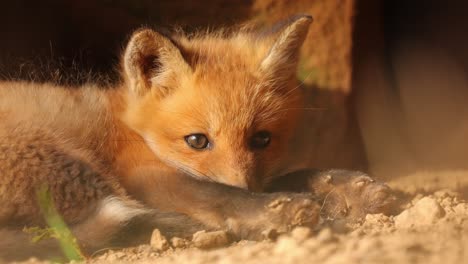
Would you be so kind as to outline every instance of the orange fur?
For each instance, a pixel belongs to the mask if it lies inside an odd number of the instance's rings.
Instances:
[[[136,47],[128,46],[124,60],[139,62],[136,55],[151,57],[159,57],[160,68],[154,72],[133,74],[132,68],[142,68],[124,64],[128,83],[133,83],[133,91],[138,91],[127,99],[123,121],[142,137],[160,160],[169,165],[187,172],[194,176],[252,190],[262,190],[267,181],[285,170],[279,161],[284,160],[297,121],[303,106],[302,95],[295,78],[298,50],[305,36],[310,19],[304,17],[292,26],[287,27],[281,34],[259,37],[248,31],[229,35],[218,33],[189,37],[182,35],[172,37],[179,49],[166,40],[159,44],[160,50],[141,50],[141,42],[157,42],[162,36],[150,31],[138,31],[133,39]],[[195,151],[189,148],[183,140],[184,136],[193,133],[202,133],[207,135],[214,146],[210,151]],[[271,145],[266,150],[256,151],[250,150],[248,142],[256,131],[268,131],[272,133]]]
[[[149,207],[185,213],[210,226],[245,228],[249,226],[222,210],[207,209],[205,194],[190,194],[198,183],[185,186],[176,185],[187,181],[176,177],[181,171],[197,179],[221,183],[254,191],[261,191],[270,180],[288,171],[285,161],[302,106],[302,95],[295,78],[295,71],[299,50],[311,20],[308,16],[294,18],[274,32],[260,35],[251,30],[242,30],[232,33],[212,33],[189,36],[177,34],[169,38],[149,29],[138,30],[131,38],[122,58],[123,82],[113,89],[100,89],[89,84],[72,90],[53,85],[22,82],[0,82],[0,204],[0,224],[22,223],[33,224],[42,222],[35,203],[34,189],[40,183],[47,183],[54,192],[54,201],[67,222],[78,225],[77,230],[83,230],[90,210],[101,210],[103,215],[95,213],[98,219],[115,217],[117,226],[137,214],[145,213],[137,199]],[[190,148],[183,138],[192,133],[204,133],[212,143],[210,149],[198,150]],[[253,149],[250,143],[254,134],[259,131],[271,132],[271,142],[265,149]],[[219,196],[221,187],[210,187],[209,191]],[[233,191],[239,198],[246,197],[243,191]],[[184,190],[174,198],[172,189]],[[122,216],[116,217],[109,208],[119,208],[115,213]],[[245,209],[250,212],[254,207],[246,204]],[[305,206],[313,208],[314,204],[309,201]],[[203,210],[213,218],[203,217]],[[101,236],[107,236],[111,231],[107,230]]]

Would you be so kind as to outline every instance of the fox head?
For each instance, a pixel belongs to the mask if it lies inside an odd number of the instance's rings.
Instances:
[[[168,37],[149,29],[143,29],[133,34],[123,56],[123,73],[128,93],[127,107],[124,119],[128,126],[141,135],[145,142],[162,161],[194,177],[214,181],[259,192],[273,178],[280,175],[283,170],[280,163],[284,159],[303,105],[303,95],[295,76],[300,48],[306,36],[312,19],[308,16],[299,16],[282,23],[269,32],[256,33],[252,30],[241,30],[230,34],[212,33],[189,36],[175,35]]]

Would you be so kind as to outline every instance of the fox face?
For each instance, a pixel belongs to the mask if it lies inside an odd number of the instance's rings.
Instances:
[[[124,55],[123,66],[126,85],[129,89],[125,119],[127,125],[141,135],[157,157],[169,165],[200,179],[214,181],[255,191],[261,191],[266,184],[283,170],[280,162],[284,159],[303,105],[303,96],[295,77],[299,49],[307,33],[311,18],[303,16],[292,19],[275,31],[260,35],[250,31],[237,32],[227,36],[222,34],[200,35],[189,38],[182,35],[167,37],[148,29],[137,32],[132,36]]]

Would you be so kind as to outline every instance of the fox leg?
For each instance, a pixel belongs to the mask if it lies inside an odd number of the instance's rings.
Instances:
[[[321,216],[325,219],[334,220],[341,219],[349,222],[353,222],[361,220],[369,213],[390,213],[394,208],[396,198],[389,187],[383,183],[375,180],[366,174],[360,171],[338,170],[302,170],[278,178],[268,187],[267,192],[287,191],[296,192],[311,192],[316,196],[321,205]]]
[[[182,213],[213,229],[226,229],[237,238],[258,239],[263,237],[262,231],[274,229],[279,232],[284,232],[295,226],[302,225],[315,226],[319,219],[319,206],[311,194],[275,193],[254,193],[238,188],[213,182],[201,181],[187,175],[175,172],[170,173],[158,171],[152,168],[139,168],[132,176],[131,184],[126,188],[131,195],[149,207],[165,211]]]
[[[93,156],[70,146],[44,132],[27,130],[23,133],[17,128],[12,131],[5,131],[0,127],[0,202],[0,224],[2,231],[11,234],[12,230],[19,230],[24,226],[46,226],[38,204],[37,188],[45,185],[50,193],[56,209],[69,226],[80,244],[88,252],[107,246],[119,238],[120,231],[131,226],[132,221],[150,219],[148,225],[154,227],[162,227],[164,232],[184,235],[199,228],[227,229],[240,238],[260,238],[262,230],[271,229],[284,231],[295,225],[315,225],[318,221],[319,206],[310,195],[278,193],[274,194],[258,194],[216,183],[198,181],[186,175],[161,171],[157,168],[140,168],[131,178],[131,184],[124,189],[111,173],[101,168]],[[20,245],[14,240],[0,244],[2,254],[12,254],[11,246]],[[143,205],[128,198],[127,194],[140,201]],[[46,244],[46,248],[55,248],[50,244]],[[37,249],[37,253],[47,253]],[[23,234],[17,238],[24,238]],[[31,249],[37,248],[34,244]]]
[[[138,202],[122,199],[114,196],[110,196],[102,200],[96,211],[89,216],[85,218],[83,222],[71,225],[69,228],[76,239],[82,253],[86,256],[90,256],[102,249],[113,247],[122,247],[136,245],[144,243],[149,243],[151,230],[158,228],[162,233],[168,237],[176,236],[188,238],[197,231],[209,229],[198,222],[185,215],[176,213],[168,213],[160,212],[142,207]],[[41,240],[33,243],[30,235],[17,228],[0,228],[0,260],[10,261],[15,260],[24,260],[32,256],[43,259],[48,259],[60,257],[64,257],[58,242],[58,240],[50,238]]]
[[[141,206],[136,206],[129,201],[124,201],[115,197],[108,197],[101,202],[96,211],[79,223],[73,224],[68,227],[74,236],[81,252],[87,256],[100,249],[107,247],[113,246],[112,241],[116,236],[131,219],[145,213]],[[0,228],[0,235],[2,238],[0,241],[0,260],[13,261],[24,260],[32,256],[39,258],[48,259],[60,257],[64,257],[61,250],[58,240],[53,238],[45,238],[35,242],[31,241],[32,235],[23,232],[21,228],[10,226]]]
[[[61,255],[56,240],[49,239],[35,243],[31,243],[28,235],[22,232],[23,227],[47,227],[39,205],[38,190],[46,188],[53,204],[59,214],[70,228],[82,250],[88,254],[105,247],[112,246],[117,242],[126,245],[127,237],[120,236],[136,222],[143,223],[149,228],[160,228],[162,232],[175,233],[174,229],[185,235],[202,228],[198,222],[192,221],[186,216],[179,214],[169,214],[146,208],[140,203],[129,198],[124,190],[108,172],[104,170],[86,153],[77,150],[41,131],[22,133],[19,128],[7,131],[0,128],[0,236],[0,259],[14,259],[23,258],[33,255],[41,257]],[[144,230],[147,235],[144,239],[149,242],[149,230]],[[128,237],[129,242],[139,242],[140,240]]]

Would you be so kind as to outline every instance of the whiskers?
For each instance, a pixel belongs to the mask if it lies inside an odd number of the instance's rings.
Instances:
[[[321,209],[320,207],[319,214],[321,215],[325,215],[326,213],[322,212],[325,210],[325,206],[327,202],[327,201],[332,193],[335,191],[335,188],[334,188],[328,192],[323,200],[322,204],[321,205]],[[332,219],[336,218],[337,214],[336,212],[334,216],[330,218],[330,216],[326,217],[329,218],[326,220],[334,220]],[[336,211],[336,207],[335,205],[335,209]]]
[[[159,159],[155,156],[156,157],[152,159],[148,159],[140,160],[145,162],[158,164],[163,163],[168,165],[190,176],[199,180],[208,181],[214,181],[210,175],[215,175],[211,170],[207,171],[210,172],[207,174],[200,171],[194,168],[188,167],[185,165],[179,162],[171,160],[163,160]],[[148,142],[155,144],[157,144],[153,141],[144,139],[116,139],[112,141],[123,142],[130,142],[138,144],[142,144],[146,146]]]
[[[194,168],[188,167],[184,165],[179,162],[175,161],[167,161],[168,164],[182,172],[194,178],[199,180],[213,182],[214,180],[208,175]]]

